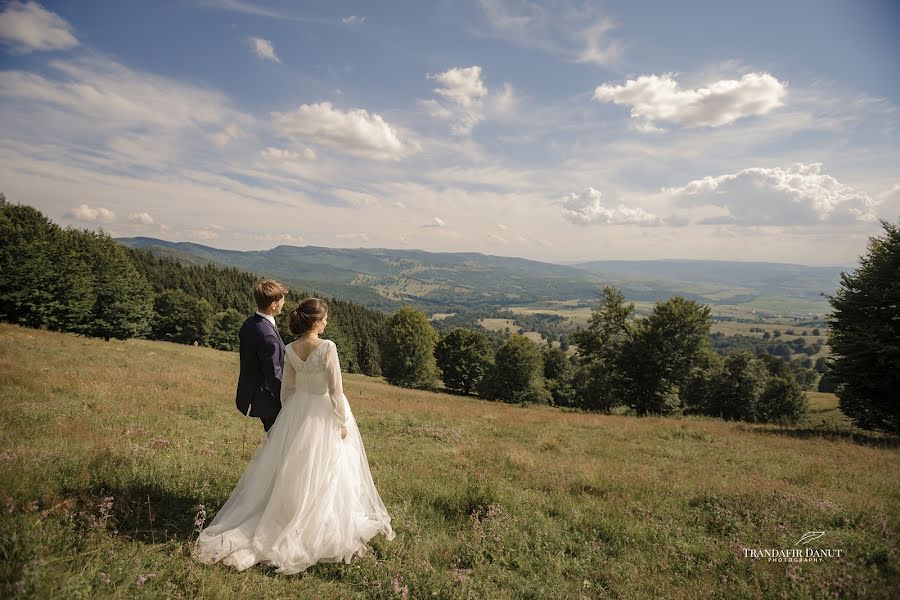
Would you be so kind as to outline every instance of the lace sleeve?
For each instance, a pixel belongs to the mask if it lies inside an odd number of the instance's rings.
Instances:
[[[340,365],[336,345],[330,341],[330,347],[327,351],[325,363],[328,382],[329,395],[332,403],[334,412],[340,426],[345,426],[347,421],[342,383],[342,379]]]
[[[282,382],[280,394],[280,401],[283,406],[296,389],[296,372],[292,362],[288,356],[285,356],[286,360],[285,359],[282,375]]]

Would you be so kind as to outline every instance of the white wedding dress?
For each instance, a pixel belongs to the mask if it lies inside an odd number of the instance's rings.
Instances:
[[[258,448],[231,495],[206,529],[201,532],[193,550],[194,558],[205,563],[221,562],[243,571],[257,563],[269,563],[285,574],[298,573],[319,562],[349,562],[354,555],[364,555],[368,541],[381,532],[389,541],[395,537],[388,514],[374,484],[358,427],[343,391],[337,349],[333,341],[323,340],[304,362],[289,344],[286,349],[281,398],[282,408],[263,445]],[[345,423],[349,434],[342,440],[339,427]]]

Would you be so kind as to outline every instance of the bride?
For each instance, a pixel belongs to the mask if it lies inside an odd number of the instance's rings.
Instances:
[[[390,541],[396,536],[390,524],[391,519],[374,485],[358,427],[344,393],[336,345],[332,341],[319,339],[327,324],[327,305],[322,299],[306,298],[290,313],[289,330],[300,337],[286,347],[281,394],[282,408],[263,445],[257,450],[229,498],[206,529],[201,532],[193,550],[194,558],[205,563],[221,562],[242,571],[258,563],[272,563],[280,573],[296,574],[319,562],[350,562],[353,556],[366,554],[366,542],[381,532]]]

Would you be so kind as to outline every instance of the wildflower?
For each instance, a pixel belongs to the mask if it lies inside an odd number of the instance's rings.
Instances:
[[[109,517],[111,513],[113,505],[114,497],[110,496],[105,497],[101,498],[98,508],[101,516],[105,519]]]
[[[402,576],[397,574],[392,577],[392,589],[395,594],[400,594],[401,598],[405,600],[408,598],[409,591],[407,585],[403,585]]]
[[[142,586],[151,578],[156,577],[156,573],[149,573],[147,574],[143,574],[138,577],[136,583],[138,587]]]
[[[205,505],[201,503],[198,506],[198,510],[195,516],[194,524],[196,529],[202,529],[204,525],[207,516],[206,512]]]

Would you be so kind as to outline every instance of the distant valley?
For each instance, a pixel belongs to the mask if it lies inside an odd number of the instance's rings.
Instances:
[[[843,267],[820,267],[775,263],[683,260],[595,261],[565,265],[475,253],[437,253],[415,250],[279,246],[265,251],[224,250],[198,244],[140,237],[117,240],[128,247],[147,249],[158,256],[167,256],[189,263],[209,263],[235,267],[275,277],[297,286],[387,311],[409,302],[430,313],[474,309],[513,308],[554,309],[585,309],[594,305],[601,286],[614,284],[640,306],[678,294],[711,305],[715,313],[727,316],[821,318],[829,307],[822,293],[831,293],[837,286]]]

